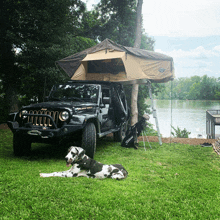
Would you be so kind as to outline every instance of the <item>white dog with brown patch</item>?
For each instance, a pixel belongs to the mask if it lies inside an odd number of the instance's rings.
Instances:
[[[100,178],[100,179],[107,178],[118,179],[123,179],[127,177],[128,173],[125,169],[121,164],[106,165],[98,162],[85,155],[85,150],[80,147],[77,147],[73,146],[69,148],[69,151],[66,157],[65,156],[67,163],[67,167],[72,166],[69,170],[61,172],[45,173],[40,173],[41,178],[42,177],[85,177]]]

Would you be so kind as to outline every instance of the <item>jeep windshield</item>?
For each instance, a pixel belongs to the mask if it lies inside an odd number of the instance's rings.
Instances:
[[[65,84],[55,85],[52,90],[50,94],[49,99],[55,101],[71,101],[88,102],[97,103],[98,97],[99,86],[98,85],[86,84],[81,84],[77,83],[75,84]]]

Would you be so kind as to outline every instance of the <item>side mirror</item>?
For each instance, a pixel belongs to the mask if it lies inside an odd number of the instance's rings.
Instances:
[[[110,97],[103,97],[102,102],[104,104],[110,104]]]

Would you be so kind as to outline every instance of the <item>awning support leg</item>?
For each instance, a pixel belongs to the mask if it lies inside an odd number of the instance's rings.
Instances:
[[[151,87],[151,83],[149,80],[147,84],[148,85],[150,100],[151,98],[151,105],[153,114],[153,118],[155,118],[155,121],[158,134],[159,142],[160,145],[162,145],[161,135],[160,132],[158,120],[156,110],[154,107],[154,104],[152,94]]]

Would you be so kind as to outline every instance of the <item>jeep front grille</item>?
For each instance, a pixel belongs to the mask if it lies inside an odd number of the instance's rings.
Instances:
[[[49,127],[53,126],[52,120],[48,117],[41,116],[44,115],[48,115],[52,117],[56,125],[58,124],[59,116],[60,111],[56,111],[40,110],[30,110],[26,113],[29,114],[34,114],[34,116],[27,116],[27,121],[28,123],[32,123],[34,125]]]

